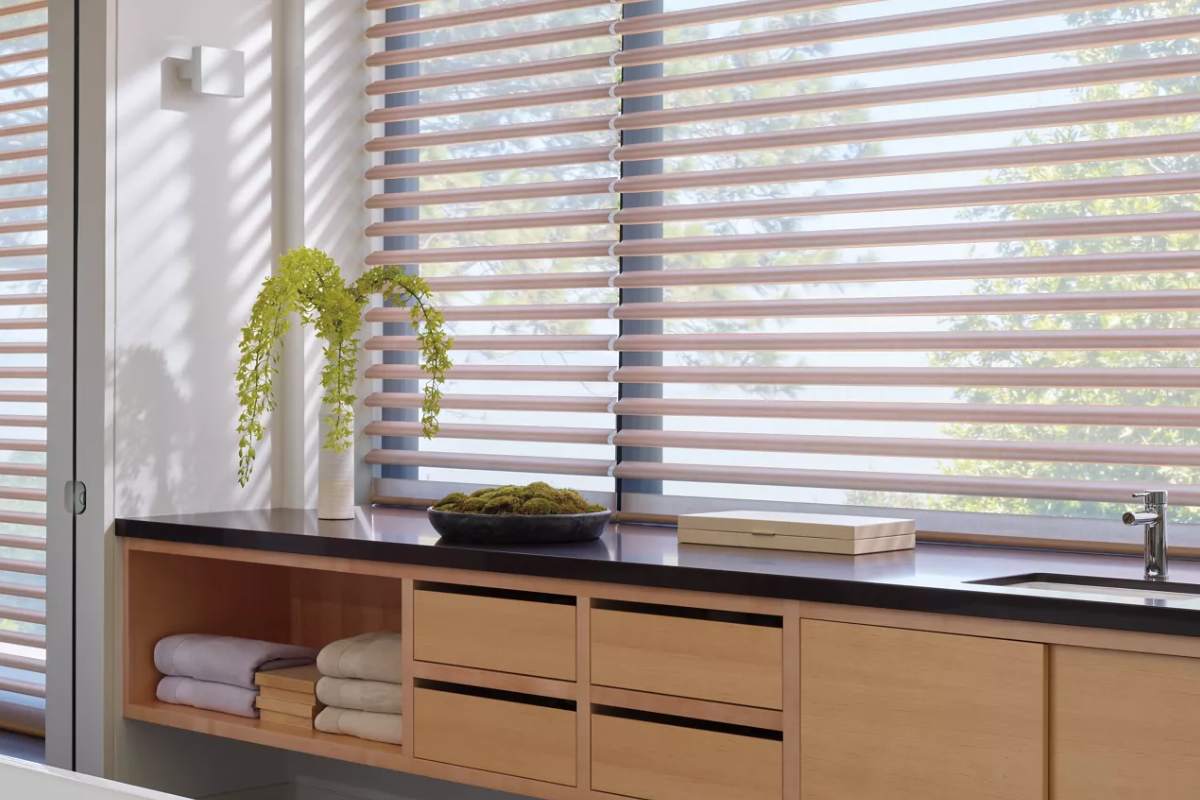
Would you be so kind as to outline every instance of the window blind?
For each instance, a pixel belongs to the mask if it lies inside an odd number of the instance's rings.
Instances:
[[[708,497],[1007,513],[1105,515],[1137,489],[1167,486],[1176,505],[1200,506],[1198,253],[1200,1],[1133,3],[1096,0],[689,2],[634,3],[528,2],[466,7],[444,2],[408,6],[410,17],[371,28],[383,44],[369,63],[394,70],[367,90],[390,101],[369,119],[410,125],[373,138],[367,149],[389,157],[368,178],[410,181],[373,194],[369,205],[385,214],[367,233],[383,240],[369,262],[412,264],[441,291],[457,340],[442,440],[385,439],[369,460],[428,468],[420,477],[495,483],[495,471],[614,477],[622,488],[661,497]],[[419,382],[412,336],[391,330],[369,342],[393,362],[371,368],[374,377]],[[370,426],[381,437],[412,437],[418,426],[400,415],[420,402],[412,389],[374,394],[369,402],[399,414]],[[376,309],[373,320],[400,321],[400,310]]]
[[[44,730],[45,610],[46,292],[47,46],[47,3],[43,1],[0,4],[0,727],[41,734]]]
[[[602,0],[539,0],[483,6],[447,0],[419,4],[373,3],[386,17],[367,30],[379,47],[367,63],[383,70],[366,90],[382,102],[368,117],[380,133],[367,144],[380,161],[367,172],[376,189],[368,204],[379,216],[367,231],[380,244],[368,263],[414,265],[439,294],[455,344],[455,369],[446,386],[441,436],[420,441],[413,412],[419,378],[404,309],[372,308],[367,319],[385,324],[384,334],[368,340],[367,348],[383,352],[383,360],[366,373],[384,382],[367,404],[382,407],[382,418],[367,427],[383,445],[367,454],[385,478],[419,477],[462,482],[504,482],[543,478],[603,493],[612,492],[614,380],[619,355],[605,344],[619,335],[619,323],[609,311],[617,304],[616,258],[608,252],[617,237],[617,194],[609,189],[621,169],[605,155],[621,142],[613,127],[621,102],[610,93],[619,69],[610,63],[619,46],[620,4]]]

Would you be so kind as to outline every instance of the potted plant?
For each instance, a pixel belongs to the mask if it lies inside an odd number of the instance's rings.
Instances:
[[[421,366],[429,376],[422,399],[421,420],[424,436],[432,437],[437,434],[442,385],[451,363],[447,352],[452,343],[445,333],[443,316],[432,303],[430,289],[422,279],[394,266],[376,266],[348,285],[336,263],[324,252],[311,248],[298,248],[282,256],[279,270],[263,282],[239,344],[240,359],[236,375],[237,393],[241,411],[238,421],[238,481],[244,487],[251,476],[257,443],[265,437],[264,416],[277,406],[273,382],[278,371],[283,339],[294,313],[303,325],[311,325],[324,343],[325,364],[321,371],[323,418],[326,429],[320,455],[318,516],[323,519],[349,519],[354,517],[353,472],[354,405],[360,347],[358,336],[370,296],[377,294],[396,305],[407,305],[420,346]]]
[[[557,488],[540,481],[523,486],[509,485],[480,489],[470,494],[456,492],[445,496],[426,511],[431,523],[444,541],[459,544],[497,544],[581,542],[595,540],[602,535],[613,513],[603,506],[589,502],[576,490]]]

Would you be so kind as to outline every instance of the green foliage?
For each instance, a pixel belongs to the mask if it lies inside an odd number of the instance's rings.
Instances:
[[[342,453],[352,445],[354,393],[358,366],[359,338],[364,312],[370,297],[378,293],[394,305],[408,305],[420,347],[421,365],[428,375],[420,414],[424,436],[432,438],[437,432],[442,386],[451,363],[448,353],[452,343],[445,332],[443,314],[432,305],[430,289],[422,279],[394,266],[375,266],[348,286],[337,264],[324,252],[311,248],[298,248],[282,256],[278,271],[264,281],[239,344],[240,360],[236,375],[237,391],[241,412],[239,419],[238,481],[243,486],[248,482],[256,454],[256,443],[265,438],[264,417],[276,407],[274,387],[284,338],[294,313],[303,325],[311,325],[324,343],[325,364],[321,372],[322,400],[327,410],[327,433],[322,446]]]
[[[589,503],[575,490],[555,488],[541,481],[522,486],[509,485],[478,490],[469,495],[459,492],[451,493],[433,505],[436,510],[463,513],[539,515],[587,513],[605,511],[603,506]]]
[[[934,362],[937,366],[1064,369],[1085,367],[1194,369],[1200,365],[1200,354],[1191,349],[1142,351],[1088,350],[941,353]],[[953,438],[1104,443],[1115,447],[1140,446],[1186,447],[1198,443],[1196,429],[1158,425],[1141,427],[990,424],[957,424],[946,429]],[[964,459],[943,466],[949,474],[981,474],[1049,481],[1064,479],[1119,480],[1151,486],[1194,483],[1200,476],[1195,468],[1146,465],[1083,465],[1070,462],[1014,462],[995,464]],[[958,391],[961,400],[973,403],[1156,406],[1193,406],[1200,401],[1200,392],[1152,387],[1125,390],[1108,388],[974,387]],[[991,330],[1197,329],[1200,315],[1186,310],[1062,314],[1054,316],[1012,315],[961,320],[955,330]],[[977,294],[1100,292],[1127,293],[1194,289],[1195,272],[1155,272],[1120,275],[1048,276],[979,280],[974,287]],[[976,216],[986,219],[1022,220],[1195,211],[1196,194],[1143,197],[1098,198],[1084,202],[1035,203],[989,210]],[[1087,162],[1000,171],[994,182],[1056,181],[1105,178],[1136,174],[1180,174],[1200,169],[1200,159],[1191,153],[1120,161]],[[1193,251],[1200,242],[1193,232],[1135,237],[1008,243],[999,253],[1005,256],[1087,255],[1091,253]],[[1056,132],[1059,139],[1093,140],[1186,133],[1196,129],[1196,115],[1093,124]],[[1116,86],[1089,87],[1075,92],[1082,101],[1090,102],[1194,92],[1200,84],[1189,76]],[[1198,51],[1195,39],[1183,39],[1085,51],[1078,56],[1079,63],[1098,63],[1158,56],[1188,56]],[[989,498],[957,498],[944,504],[959,510],[1000,511],[1010,513],[1080,513],[1086,505],[1079,502]],[[1072,20],[1078,25],[1138,21],[1150,13],[1150,6],[1127,9],[1104,9]],[[1177,14],[1196,13],[1196,0],[1172,0],[1161,8]],[[1049,136],[1029,133],[1017,143],[1035,145],[1050,142]]]
[[[931,366],[955,368],[1032,368],[1048,370],[1086,368],[1197,369],[1200,355],[1195,349],[1080,350],[946,351],[933,354]],[[1184,448],[1200,445],[1200,430],[1166,424],[1135,426],[1004,423],[960,423],[942,427],[952,439],[1104,444],[1116,449],[1132,446]],[[1200,478],[1196,467],[1146,464],[1094,464],[1069,461],[954,459],[939,464],[942,474],[995,477],[1050,482],[1062,480],[1122,481],[1148,487],[1195,484]],[[1200,391],[1149,386],[1136,388],[1007,386],[1003,387],[965,387],[955,392],[958,401],[978,405],[1193,407],[1200,402]],[[1194,330],[1200,327],[1200,314],[1192,310],[1089,311],[1049,315],[1025,314],[974,315],[955,321],[950,330],[966,332],[991,331]],[[971,285],[974,295],[1097,292],[1120,294],[1195,289],[1199,277],[1195,271],[1156,272],[1140,271],[1127,274],[1049,275],[979,279]],[[1190,193],[1174,195],[1102,197],[1081,201],[1038,202],[978,209],[962,216],[987,221],[1064,219],[1094,216],[1195,212],[1198,195]],[[1143,174],[1183,175],[1200,169],[1200,159],[1194,151],[1181,154],[1008,168],[993,172],[990,184],[1101,179]],[[996,252],[1003,257],[1081,256],[1121,252],[1188,252],[1200,247],[1200,236],[1193,232],[1006,242]],[[1192,114],[1094,123],[1024,133],[1014,139],[1013,146],[1187,134],[1196,130],[1200,117]],[[934,496],[920,502],[924,507],[971,512],[1055,515],[1112,513],[1089,502],[1031,498]],[[1193,36],[1083,50],[1066,59],[1069,66],[1161,57],[1187,57],[1200,52],[1200,45]],[[1200,85],[1195,75],[1073,89],[1074,98],[1085,103],[1195,93]],[[1162,3],[1098,10],[1069,17],[1072,26],[1097,26],[1200,13],[1198,0],[1168,0]],[[883,493],[857,493],[852,500],[867,504],[895,504],[900,496]],[[1196,509],[1179,508],[1177,516],[1188,523],[1200,519]]]

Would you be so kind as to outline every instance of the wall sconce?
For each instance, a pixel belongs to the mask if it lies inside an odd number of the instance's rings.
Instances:
[[[194,46],[189,60],[179,60],[177,73],[180,80],[190,84],[194,93],[202,95],[233,97],[244,97],[245,59],[243,51],[204,46]]]

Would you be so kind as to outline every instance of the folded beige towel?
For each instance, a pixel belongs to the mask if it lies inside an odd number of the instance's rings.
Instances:
[[[316,694],[319,701],[324,705],[338,708],[388,714],[400,714],[402,709],[402,687],[398,684],[375,681],[326,677],[322,677],[317,683]]]
[[[346,735],[369,740],[395,744],[400,744],[402,740],[402,717],[398,714],[389,714],[327,707],[318,714],[314,724],[317,730],[328,733]]]
[[[392,683],[401,683],[401,634],[389,632],[372,632],[334,642],[324,647],[317,656],[318,671],[324,676],[339,678],[368,680]]]

